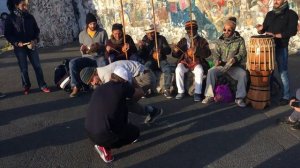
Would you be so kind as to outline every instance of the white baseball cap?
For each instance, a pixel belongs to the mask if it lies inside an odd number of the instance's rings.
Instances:
[[[113,73],[120,77],[121,78],[131,83],[132,79],[132,75],[128,70],[123,67],[119,66],[118,66],[115,68]]]

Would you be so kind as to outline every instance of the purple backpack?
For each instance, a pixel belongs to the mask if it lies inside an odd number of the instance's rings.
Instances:
[[[215,93],[214,101],[217,102],[223,102],[227,103],[232,102],[234,98],[232,93],[228,85],[229,84],[221,84],[216,86],[214,91]]]

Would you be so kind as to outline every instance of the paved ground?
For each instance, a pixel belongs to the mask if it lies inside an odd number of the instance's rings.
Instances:
[[[252,167],[299,167],[300,145],[299,146],[300,131],[293,131],[285,126],[279,126],[275,124],[276,118],[289,114],[292,110],[287,106],[276,106],[279,96],[273,96],[271,107],[264,110],[255,110],[251,107],[239,108],[233,104],[219,104],[205,105],[193,102],[192,98],[188,97],[182,100],[166,100],[162,95],[142,100],[142,104],[152,104],[165,109],[165,114],[154,125],[146,125],[142,124],[144,118],[133,114],[129,117],[142,129],[142,135],[137,143],[113,151],[116,160],[110,164],[106,164],[101,160],[93,149],[92,145],[85,135],[84,128],[84,120],[85,112],[91,93],[75,98],[69,98],[67,93],[56,89],[53,83],[53,76],[54,68],[65,58],[72,58],[80,55],[77,45],[69,45],[63,47],[46,49],[42,49],[40,56],[46,81],[53,91],[49,94],[39,92],[31,65],[30,67],[30,75],[32,83],[32,91],[28,96],[23,95],[16,59],[11,52],[0,55],[0,91],[5,92],[8,96],[0,101],[0,168],[31,167],[42,168],[49,167],[78,167],[82,168],[111,167],[131,167],[142,168],[147,167],[151,168],[155,167],[168,168],[174,167],[195,168],[205,167],[216,168],[228,168],[237,167],[241,168]],[[300,62],[299,55],[289,57],[289,61],[292,93],[294,94],[296,87],[300,87],[300,79],[299,68]]]

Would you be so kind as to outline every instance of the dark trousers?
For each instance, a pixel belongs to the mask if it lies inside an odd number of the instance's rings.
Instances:
[[[78,57],[80,58],[75,58],[70,61],[69,64],[69,68],[71,80],[71,87],[75,87],[75,86],[79,88],[83,86],[85,86],[82,82],[80,78],[80,72],[83,68],[88,67],[97,67],[97,63],[96,60],[86,57]]]
[[[124,128],[122,132],[118,134],[109,134],[105,136],[98,136],[100,135],[90,134],[88,131],[87,133],[92,142],[100,146],[104,147],[108,149],[119,148],[126,145],[131,143],[139,137],[140,133],[139,128],[131,124],[127,124]]]
[[[23,87],[31,87],[30,79],[29,78],[28,73],[28,69],[27,56],[31,63],[35,72],[36,77],[39,87],[42,88],[46,87],[46,83],[45,83],[42,69],[39,58],[39,55],[37,49],[33,50],[29,49],[26,47],[15,47],[14,52],[17,58],[19,67],[21,72],[21,76],[22,82]]]
[[[158,63],[157,62],[153,60],[150,60],[145,63],[145,66],[147,70],[152,70],[154,72],[158,70],[161,70],[164,74],[164,88],[166,89],[170,89],[171,84],[172,80],[172,69],[170,65],[167,61],[168,60],[161,60],[160,63],[160,67],[158,67]]]

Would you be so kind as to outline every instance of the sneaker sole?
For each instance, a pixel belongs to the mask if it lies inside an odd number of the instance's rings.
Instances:
[[[100,157],[105,163],[109,163],[113,161],[114,159],[114,158],[111,160],[107,161],[105,158],[104,154],[100,151],[98,150],[97,145],[94,145],[95,152],[96,151],[99,155]]]

